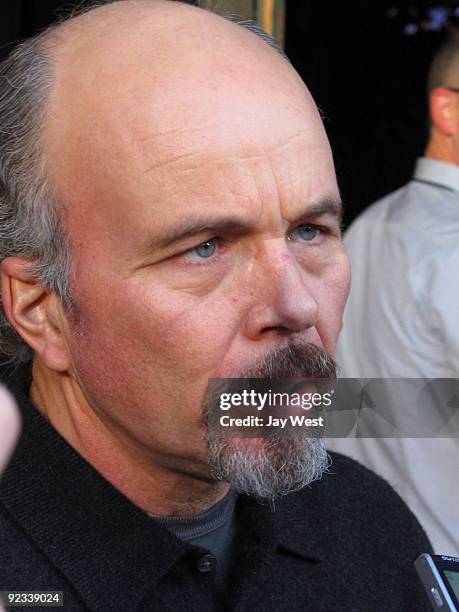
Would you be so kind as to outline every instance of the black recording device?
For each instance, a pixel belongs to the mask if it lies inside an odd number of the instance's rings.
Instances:
[[[423,554],[418,557],[414,564],[416,570],[425,589],[430,602],[434,610],[439,610],[442,612],[459,612],[459,558],[445,555],[435,555]]]

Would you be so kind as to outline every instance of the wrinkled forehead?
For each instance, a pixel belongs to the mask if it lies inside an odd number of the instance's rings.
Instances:
[[[165,191],[175,189],[174,175],[179,172],[196,173],[205,168],[197,180],[190,180],[188,189],[203,193],[202,181],[210,180],[208,173],[213,164],[237,164],[239,160],[249,160],[253,167],[259,159],[273,156],[284,160],[284,166],[304,162],[326,164],[328,175],[333,176],[333,168],[327,140],[315,105],[309,93],[291,66],[277,53],[254,35],[233,24],[218,19],[218,27],[213,23],[199,23],[199,27],[179,24],[173,38],[168,27],[140,27],[134,36],[129,28],[114,35],[109,29],[101,31],[96,47],[88,48],[86,34],[76,38],[72,46],[64,46],[55,66],[55,80],[50,99],[44,139],[50,174],[59,196],[73,214],[94,215],[96,208],[108,209],[113,217],[117,205],[132,210],[135,202],[147,199],[151,210],[157,205],[164,213]],[[161,202],[155,202],[154,193],[161,192]],[[297,172],[312,173],[307,167]]]
[[[110,80],[99,79],[102,95],[94,94],[83,82],[80,89],[84,94],[66,102],[66,93],[57,101],[48,126],[46,146],[53,177],[60,191],[83,189],[85,180],[89,187],[100,180],[105,172],[120,170],[124,172],[129,166],[131,177],[137,177],[151,169],[181,158],[213,155],[217,158],[226,155],[253,157],[283,148],[300,137],[310,149],[327,148],[328,145],[318,112],[306,89],[287,78],[252,79],[249,74],[232,78],[222,74],[213,74],[212,79],[203,74],[193,77],[187,74],[169,74],[159,85],[154,78],[130,79],[119,87],[119,81],[113,86]]]

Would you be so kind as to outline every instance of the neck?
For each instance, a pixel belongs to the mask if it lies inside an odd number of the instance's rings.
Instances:
[[[459,166],[459,150],[454,138],[440,134],[433,130],[424,154],[427,158],[448,163]]]
[[[55,372],[47,367],[36,357],[33,365],[30,398],[38,409],[65,440],[113,486],[150,516],[194,516],[207,510],[225,496],[230,487],[225,483],[214,481],[207,475],[194,475],[161,465],[150,450],[122,431],[101,412],[91,407],[74,376],[68,373]]]

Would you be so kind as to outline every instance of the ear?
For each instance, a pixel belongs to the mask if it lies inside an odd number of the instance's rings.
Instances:
[[[429,99],[429,108],[432,124],[445,135],[450,136],[457,134],[459,130],[459,94],[444,87],[437,87],[431,91]]]
[[[38,286],[31,276],[29,271],[31,266],[35,261],[18,257],[8,257],[1,262],[0,267],[1,289],[2,302],[5,313],[11,324],[22,338],[51,370],[64,371],[69,370],[70,362],[64,333],[65,329],[65,315],[61,301],[56,294],[45,287]]]

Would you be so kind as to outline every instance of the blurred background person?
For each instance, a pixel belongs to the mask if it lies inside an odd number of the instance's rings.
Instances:
[[[408,184],[378,201],[357,218],[346,233],[345,241],[352,265],[353,276],[351,294],[346,310],[337,355],[342,377],[369,378],[419,378],[419,388],[426,384],[426,379],[459,378],[459,222],[459,36],[456,32],[434,57],[428,77],[428,95],[430,122],[430,135],[424,157],[418,158],[412,180]],[[459,488],[456,483],[459,460],[459,439],[445,427],[442,438],[415,437],[419,423],[413,423],[412,437],[388,438],[366,438],[332,441],[333,449],[349,454],[387,479],[410,506],[426,530],[437,553],[459,556]],[[388,382],[386,399],[388,412],[407,411],[415,416],[416,405],[403,406],[395,402]],[[444,399],[457,415],[457,408],[454,404],[454,389],[447,381],[445,389],[453,389]],[[433,398],[428,407],[430,412],[443,410]],[[429,418],[433,415],[418,411],[418,420]]]

